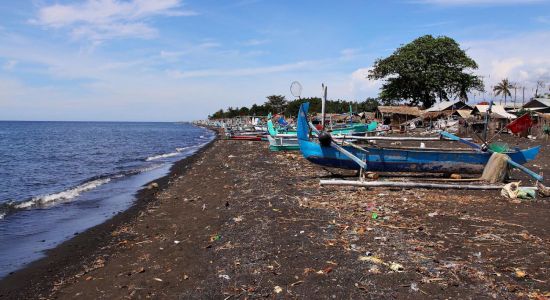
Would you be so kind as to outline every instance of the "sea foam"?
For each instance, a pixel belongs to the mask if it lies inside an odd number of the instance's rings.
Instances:
[[[42,196],[35,197],[30,200],[19,203],[13,206],[16,209],[25,209],[29,208],[46,206],[51,205],[58,202],[64,202],[69,201],[77,197],[82,193],[96,188],[110,181],[110,178],[106,178],[102,179],[98,179],[87,182],[73,188],[57,193],[50,194]]]

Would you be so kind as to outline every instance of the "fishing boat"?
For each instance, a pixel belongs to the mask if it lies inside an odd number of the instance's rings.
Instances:
[[[300,150],[303,156],[311,162],[322,166],[346,169],[357,170],[364,168],[369,171],[380,172],[414,172],[476,174],[482,172],[492,153],[474,149],[417,148],[380,147],[372,146],[344,146],[339,149],[330,145],[324,146],[310,138],[310,124],[307,118],[309,103],[304,103],[300,108],[297,124],[297,133]],[[514,162],[521,165],[534,159],[540,150],[540,146],[522,150],[516,149],[505,152]]]
[[[267,138],[269,142],[269,149],[272,151],[292,151],[299,150],[299,146],[297,137],[296,132],[289,132],[287,131],[284,133],[276,129],[270,117],[269,117],[267,122],[267,126],[268,132]]]

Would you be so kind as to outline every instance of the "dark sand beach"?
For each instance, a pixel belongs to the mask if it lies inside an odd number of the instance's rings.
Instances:
[[[159,188],[141,190],[135,206],[105,223],[88,230],[49,252],[47,257],[0,281],[0,299],[72,298],[99,299],[219,299],[288,298],[351,299],[374,298],[422,299],[429,298],[522,298],[545,299],[550,291],[550,234],[548,223],[550,204],[547,200],[525,201],[506,200],[496,191],[474,191],[409,190],[381,188],[369,189],[319,187],[319,179],[335,177],[332,173],[305,161],[298,153],[269,153],[266,143],[222,140],[218,139],[197,154],[174,165],[170,175],[158,180]],[[545,146],[538,159],[531,163],[549,175],[550,154]]]

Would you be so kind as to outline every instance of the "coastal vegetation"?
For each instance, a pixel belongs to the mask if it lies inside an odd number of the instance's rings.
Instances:
[[[511,98],[511,90],[514,88],[511,82],[506,78],[501,80],[495,87],[494,85],[493,91],[495,94],[495,96],[503,95],[504,97],[504,105],[508,104],[507,103],[507,97],[510,96]]]
[[[468,102],[468,94],[474,91],[484,91],[484,86],[482,78],[472,73],[478,66],[474,59],[470,58],[455,40],[446,36],[436,37],[425,35],[395,50],[390,56],[376,60],[373,68],[368,75],[368,79],[384,81],[378,98],[368,98],[361,102],[342,100],[327,100],[326,107],[326,113],[340,113],[349,112],[351,104],[353,111],[374,111],[379,104],[388,105],[405,104],[427,108],[439,101],[448,101],[452,99],[460,99]],[[230,107],[226,110],[221,109],[209,116],[210,119],[225,118],[230,118],[247,115],[264,116],[270,113],[278,113],[295,117],[302,102],[311,102],[311,111],[320,111],[321,99],[317,97],[299,99],[288,102],[283,95],[272,95],[267,97],[267,101],[261,105],[254,104],[250,107]]]
[[[379,80],[384,80],[379,96],[385,104],[393,104],[405,100],[411,105],[420,105],[427,109],[438,101],[444,101],[457,98],[468,101],[467,93],[475,90],[484,91],[484,84],[480,77],[471,73],[478,68],[478,64],[463,51],[455,40],[446,36],[436,37],[425,35],[397,49],[388,57],[376,60],[373,68],[368,75],[368,79]]]
[[[301,104],[305,102],[310,102],[311,111],[321,111],[321,98],[316,97],[304,98],[288,101],[283,95],[272,95],[267,97],[267,99],[265,103],[261,105],[254,104],[250,107],[235,107],[237,108],[229,107],[227,110],[221,109],[209,116],[209,119],[230,118],[241,116],[265,116],[270,113],[276,114],[281,114],[292,117],[297,115]],[[371,112],[375,111],[379,104],[378,100],[374,98],[368,98],[361,102],[342,100],[327,100],[326,105],[326,113],[345,113],[350,111],[350,105],[352,110],[362,112],[366,111]]]

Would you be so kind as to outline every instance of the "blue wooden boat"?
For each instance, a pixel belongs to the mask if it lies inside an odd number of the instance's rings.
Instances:
[[[342,147],[367,164],[367,171],[384,172],[416,172],[474,174],[482,172],[492,153],[471,149],[438,149],[420,148],[416,149],[365,147],[361,149],[349,146]],[[300,149],[303,156],[311,162],[322,166],[356,170],[360,169],[359,165],[341,152],[330,146],[322,146],[316,141],[310,138],[310,129],[307,117],[309,103],[304,103],[300,108],[297,124],[297,131]],[[540,146],[523,150],[517,149],[505,152],[512,160],[519,164],[523,164],[534,159],[540,150]]]

